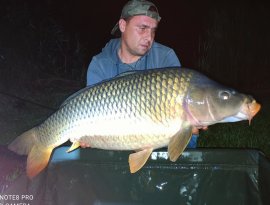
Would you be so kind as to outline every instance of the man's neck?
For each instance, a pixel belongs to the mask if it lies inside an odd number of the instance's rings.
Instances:
[[[121,46],[118,51],[118,55],[120,59],[123,63],[130,64],[135,62],[139,60],[141,56],[136,56],[131,54],[127,51],[125,51]]]

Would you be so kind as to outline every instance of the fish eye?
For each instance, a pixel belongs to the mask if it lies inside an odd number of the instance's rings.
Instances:
[[[231,95],[231,93],[227,91],[221,91],[219,94],[219,98],[223,99],[221,100],[226,100],[230,99]]]

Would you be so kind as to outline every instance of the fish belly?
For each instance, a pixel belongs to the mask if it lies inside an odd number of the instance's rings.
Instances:
[[[98,119],[91,124],[86,121],[78,123],[78,126],[73,126],[76,128],[69,133],[70,137],[71,135],[70,141],[74,142],[76,141],[89,146],[93,148],[105,149],[110,150],[138,150],[148,148],[150,147],[155,149],[167,146],[171,138],[180,128],[180,123],[175,121],[171,121],[165,124],[152,122],[151,120],[125,119],[124,120],[118,119],[119,120],[114,119],[108,120],[109,119],[100,121]]]

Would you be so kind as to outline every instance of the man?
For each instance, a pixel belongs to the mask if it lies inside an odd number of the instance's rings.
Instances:
[[[101,53],[93,57],[87,72],[87,85],[92,85],[101,81],[112,78],[123,72],[135,70],[142,70],[166,67],[179,67],[181,66],[180,62],[173,49],[158,43],[154,41],[156,31],[161,18],[159,15],[157,7],[151,1],[141,0],[130,0],[124,6],[119,20],[112,30],[111,34],[115,35],[120,32],[122,37],[110,40],[103,49]],[[197,135],[193,135],[190,143],[187,147],[196,147]]]

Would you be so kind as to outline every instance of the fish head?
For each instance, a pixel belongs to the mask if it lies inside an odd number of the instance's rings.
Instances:
[[[221,85],[209,79],[202,76],[197,76],[191,83],[189,88],[183,105],[184,109],[187,114],[189,121],[196,127],[206,127],[213,124],[220,123],[231,122],[235,122],[244,120],[248,120],[250,124],[253,117],[257,114],[261,107],[252,96],[241,93],[235,90]]]

